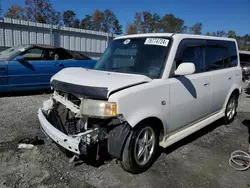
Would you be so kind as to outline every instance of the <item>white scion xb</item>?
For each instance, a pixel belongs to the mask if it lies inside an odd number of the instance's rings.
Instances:
[[[49,100],[44,101],[43,105],[38,112],[41,130],[59,145],[76,156],[93,154],[97,156],[102,155],[100,147],[106,146],[106,151],[112,156],[120,160],[123,168],[132,173],[140,173],[146,170],[153,164],[158,147],[167,147],[185,137],[219,119],[224,118],[226,124],[232,122],[236,114],[237,102],[241,92],[242,72],[239,62],[238,47],[234,39],[197,35],[162,33],[157,34],[140,34],[117,37],[112,41],[93,69],[75,68],[65,68],[51,78],[51,86],[55,91]]]

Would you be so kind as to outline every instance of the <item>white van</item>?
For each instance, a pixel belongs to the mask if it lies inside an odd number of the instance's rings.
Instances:
[[[94,151],[97,156],[101,155],[99,146],[106,146],[108,153],[113,157],[118,159],[125,170],[132,173],[140,173],[148,169],[154,161],[158,146],[165,148],[200,129],[223,117],[227,124],[234,120],[239,96],[241,92],[242,72],[239,62],[238,48],[235,39],[196,35],[160,33],[158,34],[140,34],[117,37],[113,40],[95,66],[94,70],[79,68],[65,68],[51,78],[51,86],[55,90],[50,99],[43,102],[43,107],[39,109],[38,114],[42,130],[59,145],[78,156],[87,155]]]

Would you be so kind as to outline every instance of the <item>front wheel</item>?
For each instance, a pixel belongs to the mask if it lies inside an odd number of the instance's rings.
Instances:
[[[238,105],[238,97],[236,95],[232,95],[229,100],[226,107],[224,120],[225,122],[225,124],[229,124],[233,121],[236,114],[236,110]]]
[[[130,136],[127,140],[124,147],[122,155],[121,165],[123,169],[131,173],[136,174],[141,173],[147,170],[153,163],[156,156],[157,151],[159,144],[159,134],[157,130],[152,127],[152,125],[146,124],[142,124],[132,131]]]

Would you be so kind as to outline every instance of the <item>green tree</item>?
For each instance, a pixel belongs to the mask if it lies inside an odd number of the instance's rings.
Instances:
[[[104,19],[104,17],[103,13],[99,10],[95,10],[93,14],[92,15],[92,27],[93,27],[92,29],[96,31],[101,31],[102,29],[102,23]]]
[[[237,35],[235,31],[233,30],[229,30],[227,34],[227,37],[231,38],[235,38],[236,40],[237,36]]]
[[[238,44],[238,48],[241,50],[250,50],[250,35],[248,34],[247,34],[243,36],[238,36],[234,30],[230,30],[229,32],[228,30],[227,37],[236,39]]]
[[[118,20],[115,14],[109,9],[105,9],[103,12],[102,30],[103,32],[107,32],[109,33],[111,32],[115,34],[121,34],[122,32],[122,25],[120,25]]]
[[[245,35],[241,37],[239,35],[236,40],[237,40],[238,44],[240,50],[250,50],[250,42],[249,44],[250,40],[249,41],[250,37],[248,34]]]
[[[190,33],[195,34],[201,35],[202,33],[202,23],[197,23],[195,24],[189,28]]]
[[[73,27],[75,19],[76,14],[75,13],[75,12],[71,10],[66,10],[68,11],[64,11],[63,14],[63,22],[66,27]]]
[[[119,35],[121,35],[123,33],[122,29],[122,25],[120,25],[118,19],[116,19],[113,24],[113,28],[114,34]]]
[[[223,30],[217,30],[217,31],[212,33],[212,36],[221,37],[227,37],[227,33]]]
[[[62,17],[61,12],[57,11],[53,11],[52,14],[51,20],[51,24],[58,25],[62,25]]]
[[[133,23],[128,23],[126,29],[126,33],[129,34],[137,34],[137,29],[135,24]]]
[[[138,33],[143,33],[143,28],[142,13],[140,12],[136,12],[134,18],[134,24],[136,27],[137,34]]]
[[[153,28],[152,30],[152,15],[150,11],[143,11],[142,14],[143,21],[142,25],[142,29],[143,33],[148,33],[152,32]]]
[[[83,18],[80,24],[80,27],[81,29],[92,30],[92,16],[88,15],[85,15],[85,16],[84,20]]]
[[[76,18],[73,23],[72,27],[75,28],[80,28],[80,20],[77,18]]]
[[[56,20],[58,20],[58,13],[57,11],[53,9],[52,5],[50,2],[50,0],[25,0],[26,16],[27,20],[36,22],[43,23],[54,24],[52,23]]]
[[[103,17],[102,30],[104,32],[110,32],[113,25],[113,21],[114,22],[116,18],[113,12],[109,9],[105,9],[103,13]]]
[[[11,7],[7,10],[7,11],[4,16],[8,18],[17,19],[25,19],[25,13],[24,9],[20,6],[19,5],[15,5]]]
[[[163,32],[174,33],[185,33],[187,29],[187,28],[184,24],[184,20],[180,18],[176,17],[172,14],[167,14],[161,18],[160,25],[161,28],[160,28]]]
[[[207,32],[206,35],[210,36],[213,35],[209,32]]]
[[[153,14],[149,11],[144,11],[141,13],[142,12],[137,12],[135,13],[133,27],[135,27],[137,33],[146,33],[159,32],[160,30],[160,25],[161,17],[157,14]],[[129,26],[130,27],[131,23]]]
[[[154,32],[159,32],[160,30],[160,22],[161,18],[158,14],[154,13],[152,16],[152,18],[150,28],[151,32],[156,33]]]

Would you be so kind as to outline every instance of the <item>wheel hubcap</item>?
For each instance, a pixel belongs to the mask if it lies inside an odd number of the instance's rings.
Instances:
[[[138,136],[135,143],[135,150],[134,155],[135,153],[135,159],[138,165],[145,165],[151,158],[153,154],[155,147],[155,134],[152,128],[151,127],[147,127],[143,129],[142,129],[138,135]]]
[[[234,116],[236,111],[236,102],[233,97],[232,99],[230,99],[227,110],[227,117],[230,121]]]

